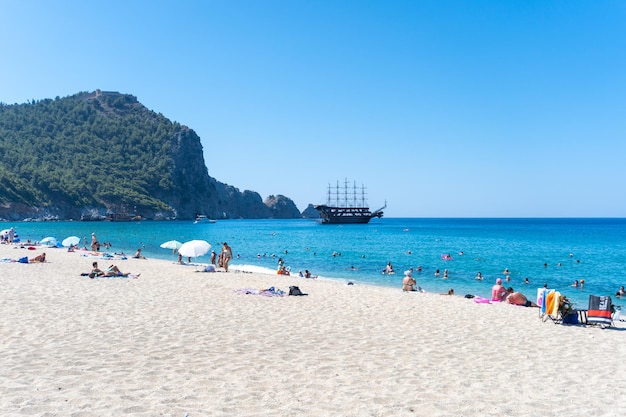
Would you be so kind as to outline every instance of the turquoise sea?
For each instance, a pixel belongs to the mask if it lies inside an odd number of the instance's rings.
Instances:
[[[323,225],[311,220],[225,220],[212,224],[195,224],[191,221],[157,222],[35,222],[5,223],[1,229],[14,227],[22,240],[30,239],[38,241],[50,235],[60,240],[73,235],[89,239],[94,231],[100,241],[112,243],[110,251],[131,254],[140,246],[147,257],[175,260],[175,255],[158,245],[172,239],[183,242],[194,239],[207,240],[219,254],[222,242],[227,241],[233,249],[234,259],[230,265],[243,269],[275,272],[279,256],[283,258],[294,275],[306,269],[323,278],[387,286],[400,287],[404,269],[422,267],[422,272],[414,275],[419,285],[429,292],[445,292],[452,287],[457,295],[472,294],[488,297],[496,277],[504,277],[503,270],[510,270],[510,282],[504,285],[515,287],[534,300],[537,288],[545,285],[560,290],[578,306],[586,306],[589,294],[612,295],[616,305],[622,304],[614,295],[620,285],[626,285],[626,219],[446,219],[385,218],[372,220],[369,225]],[[389,261],[397,272],[393,276],[380,273]],[[585,280],[584,288],[570,287],[574,280]],[[209,255],[195,259],[200,263],[209,263]],[[482,273],[484,280],[475,280],[478,272]],[[443,260],[443,254],[450,254],[452,260]],[[448,279],[443,279],[443,270],[448,269]],[[438,268],[442,276],[433,275]],[[285,285],[282,276],[278,285]],[[523,283],[527,277],[531,284]]]

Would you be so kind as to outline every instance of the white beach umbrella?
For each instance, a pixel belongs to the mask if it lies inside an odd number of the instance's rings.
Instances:
[[[179,249],[182,245],[182,243],[176,240],[171,240],[166,242],[165,242],[160,245],[161,248],[175,250]]]
[[[56,238],[52,237],[46,237],[39,242],[41,245],[56,246],[57,244],[57,242]]]
[[[207,242],[203,240],[194,240],[187,242],[183,243],[178,250],[179,254],[185,257],[198,257],[203,255],[207,253],[211,249],[211,245]]]
[[[78,245],[80,242],[80,238],[76,236],[71,236],[66,238],[62,241],[62,245],[65,247],[73,246],[74,245]]]

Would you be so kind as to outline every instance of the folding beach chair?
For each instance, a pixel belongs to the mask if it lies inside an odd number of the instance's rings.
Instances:
[[[556,324],[561,323],[563,318],[561,306],[563,297],[561,296],[560,292],[553,290],[548,290],[543,296],[540,313],[544,322],[548,320],[552,320]]]
[[[599,296],[589,295],[589,304],[587,314],[587,323],[600,325],[602,327],[609,327],[613,324],[612,315],[612,311],[613,307],[611,297],[609,296]]]
[[[578,316],[571,302],[559,292],[554,290],[544,290],[544,293],[540,295],[538,291],[538,301],[537,303],[540,307],[540,316],[544,322],[550,320],[555,324],[578,324]]]

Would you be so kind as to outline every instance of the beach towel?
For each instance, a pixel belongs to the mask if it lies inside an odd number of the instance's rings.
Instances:
[[[283,291],[274,287],[270,287],[269,289],[262,289],[264,290],[244,288],[244,289],[235,290],[236,293],[241,294],[258,295],[272,297],[282,297],[288,295]]]
[[[559,308],[561,300],[561,296],[560,292],[556,291],[550,291],[547,296],[546,301],[546,314],[553,316],[553,317],[557,317],[559,313]]]
[[[543,288],[538,288],[537,293],[537,304],[540,308],[540,314],[543,315],[547,314],[547,302],[548,294],[554,290]]]
[[[90,276],[93,274],[86,274],[92,279],[102,279],[121,278],[131,278],[135,279],[139,277],[139,275],[137,274],[117,275],[109,276],[101,275],[103,276]],[[85,276],[82,273],[81,276]]]

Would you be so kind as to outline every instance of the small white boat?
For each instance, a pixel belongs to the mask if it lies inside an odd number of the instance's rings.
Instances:
[[[203,215],[197,215],[194,224],[216,223],[216,220],[210,219],[207,216]]]

